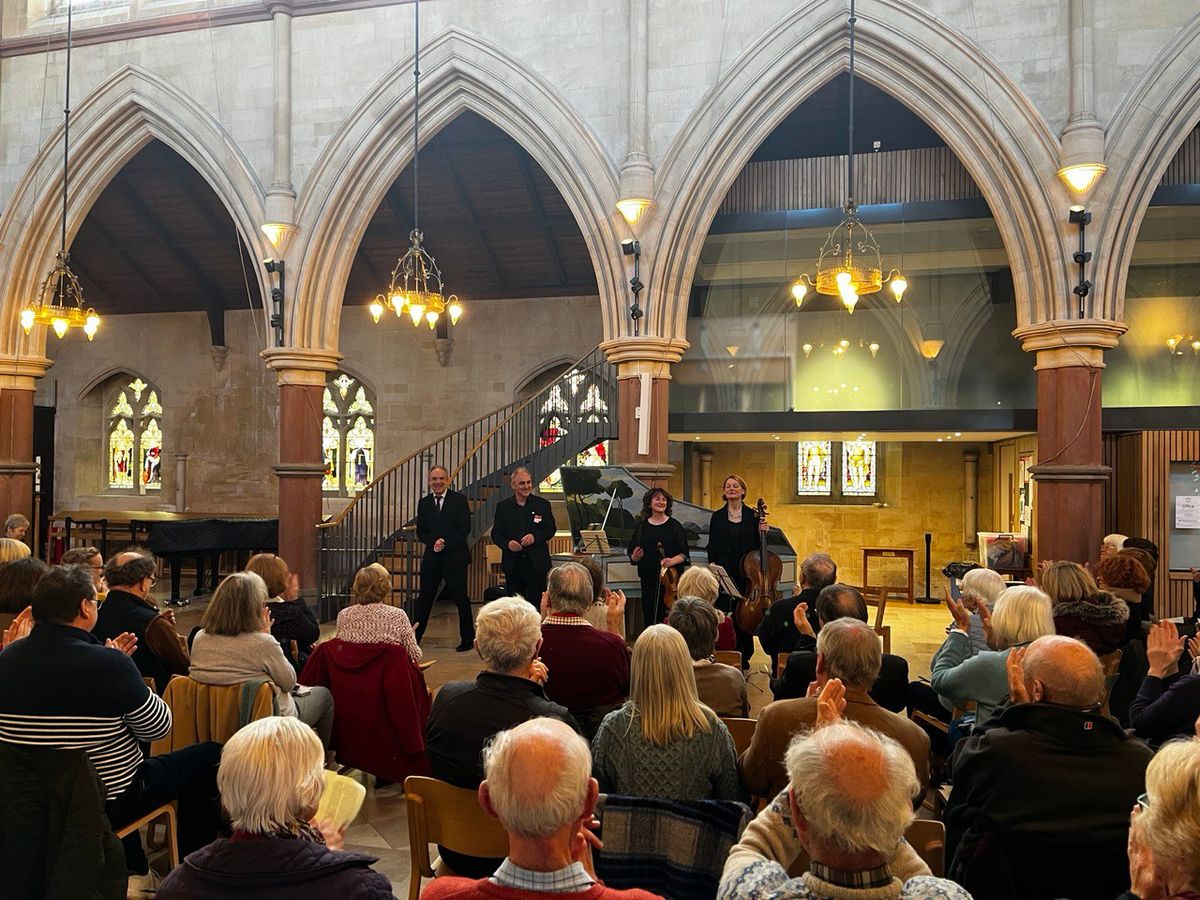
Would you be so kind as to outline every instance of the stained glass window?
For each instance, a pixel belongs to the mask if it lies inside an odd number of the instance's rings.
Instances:
[[[595,382],[593,372],[573,369],[564,374],[550,389],[546,399],[539,409],[539,446],[545,448],[565,439],[574,431],[577,435],[586,435],[590,429],[594,435],[595,430],[583,426],[609,424],[609,406],[599,385]],[[609,465],[608,442],[604,441],[586,448],[567,461],[570,465],[591,466]],[[538,485],[541,492],[561,492],[561,472],[556,469]]]
[[[797,493],[806,496],[831,496],[833,484],[831,469],[832,461],[832,441],[799,441],[798,446],[798,482]]]
[[[324,466],[322,488],[324,493],[347,496],[353,495],[367,486],[374,477],[375,451],[375,423],[374,400],[366,386],[353,376],[342,371],[329,374],[323,394],[322,451]]]
[[[857,440],[843,442],[842,448],[841,483],[841,492],[843,496],[857,496],[866,497],[875,496],[877,489],[876,443],[873,441]]]
[[[117,383],[109,402],[106,425],[107,445],[106,482],[108,489],[144,493],[161,491],[164,442],[162,419],[164,412],[159,391],[138,376],[128,380],[123,379]]]

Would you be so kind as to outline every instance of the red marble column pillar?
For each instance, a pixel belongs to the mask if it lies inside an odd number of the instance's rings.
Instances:
[[[1103,489],[1111,470],[1103,464],[1101,430],[1103,351],[1115,347],[1125,325],[1102,320],[1077,320],[1038,325],[1018,331],[1026,350],[1037,353],[1038,427],[1037,464],[1030,469],[1034,477],[1036,529],[1033,551],[1036,560],[1070,560],[1096,563],[1103,533]]]
[[[34,391],[31,383],[28,387],[0,387],[0,522],[13,512],[22,514],[33,521],[33,485],[35,465],[33,459],[33,405]],[[32,544],[32,532],[25,541]]]
[[[610,362],[617,366],[619,382],[618,440],[614,460],[651,486],[665,486],[674,469],[668,458],[668,427],[670,368],[672,364],[678,362],[687,346],[685,341],[651,337],[615,339],[601,344]],[[648,381],[648,395],[643,393],[643,380]]]

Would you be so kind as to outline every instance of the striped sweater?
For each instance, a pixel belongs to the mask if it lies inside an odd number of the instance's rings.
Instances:
[[[149,742],[167,735],[171,727],[171,712],[162,699],[148,689],[133,661],[119,651],[107,648],[89,633],[72,626],[38,623],[28,637],[0,652],[0,742],[86,751],[106,789],[106,799],[112,800],[127,790],[144,758],[138,742]]]

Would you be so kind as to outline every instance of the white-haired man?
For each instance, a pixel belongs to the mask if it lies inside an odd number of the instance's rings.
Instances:
[[[510,480],[514,495],[498,503],[491,532],[492,542],[502,550],[502,564],[508,594],[521,596],[536,606],[546,588],[547,575],[551,567],[548,543],[556,532],[556,524],[549,502],[543,498],[533,494],[533,480],[529,469],[522,467],[513,470]]]
[[[953,876],[969,889],[1001,883],[1012,884],[1012,897],[1116,896],[1129,886],[1125,855],[1130,809],[1144,788],[1144,772],[1153,754],[1147,746],[1124,731],[1115,720],[1096,712],[1106,695],[1103,669],[1095,654],[1080,640],[1053,634],[1033,641],[1027,648],[1014,650],[1008,657],[1010,705],[1001,708],[959,744],[950,764],[954,785],[946,812],[948,860],[953,858]]]
[[[855,723],[841,721],[838,716],[840,684],[833,679],[819,698],[823,708],[816,730],[803,732],[791,740],[785,757],[789,786],[749,825],[727,860],[718,895],[719,900],[800,900],[823,898],[922,898],[926,900],[970,900],[968,893],[951,882],[932,877],[903,838],[914,817],[910,799],[919,786],[910,756],[896,741]],[[786,868],[803,852],[809,857],[808,869],[799,877],[790,879]]]
[[[548,668],[537,658],[541,645],[541,618],[537,611],[521,598],[502,598],[483,605],[476,621],[475,647],[485,667],[473,681],[448,682],[437,692],[426,728],[426,748],[434,777],[474,791],[483,779],[482,750],[496,733],[536,717],[558,718],[578,730],[576,722],[566,708],[545,698],[543,687],[549,676]],[[441,854],[451,868],[460,875],[482,877],[494,871],[499,860],[465,856],[444,848]]]
[[[484,753],[485,781],[477,788],[481,807],[502,823],[509,835],[509,854],[491,877],[475,881],[457,876],[434,879],[422,893],[425,900],[488,898],[492,900],[521,900],[535,894],[567,895],[584,900],[611,898],[650,900],[658,896],[641,890],[614,890],[599,883],[591,859],[591,848],[599,844],[591,829],[598,825],[593,816],[598,796],[598,783],[591,776],[592,761],[587,742],[562,721],[539,717],[496,735]]]

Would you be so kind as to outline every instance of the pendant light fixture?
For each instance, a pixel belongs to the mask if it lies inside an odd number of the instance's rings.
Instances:
[[[819,253],[815,281],[805,272],[792,285],[792,295],[797,307],[801,306],[809,290],[813,287],[820,294],[840,297],[848,313],[852,314],[860,298],[864,295],[879,292],[886,281],[897,303],[901,302],[909,284],[897,268],[884,277],[880,249],[874,236],[858,217],[855,196],[854,115],[855,57],[855,0],[850,0],[849,27],[849,70],[847,160],[847,197],[842,221],[828,236]]]
[[[419,0],[415,1],[414,49],[413,180],[413,227],[409,235],[410,246],[393,268],[387,292],[378,294],[368,307],[373,320],[378,324],[386,308],[390,307],[397,317],[408,314],[415,328],[424,322],[432,331],[443,314],[447,314],[453,326],[463,314],[463,305],[455,294],[445,298],[442,275],[436,261],[423,247],[423,234],[419,227],[419,199],[418,182],[419,160],[419,110],[420,54]]]
[[[54,265],[44,278],[36,298],[20,312],[20,323],[26,334],[31,332],[35,324],[49,325],[60,340],[64,338],[71,328],[81,328],[89,341],[93,340],[100,324],[100,318],[92,308],[86,305],[82,289],[77,277],[70,268],[66,240],[69,175],[70,78],[72,43],[72,2],[68,0],[66,38],[62,202],[62,217],[59,248]]]

